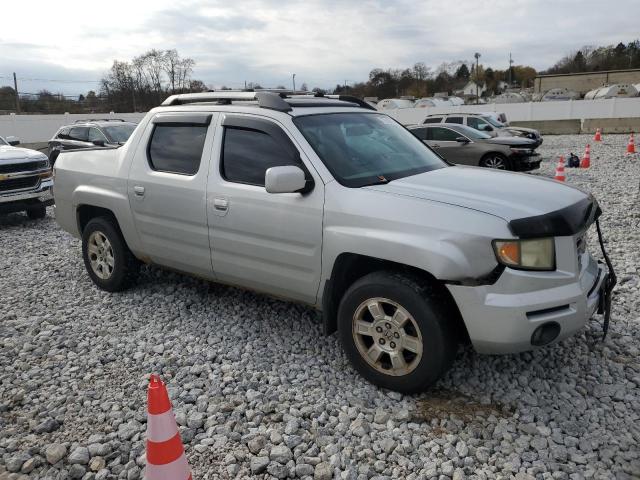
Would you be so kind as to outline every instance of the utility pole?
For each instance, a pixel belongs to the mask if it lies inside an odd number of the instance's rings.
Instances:
[[[515,62],[513,62],[511,53],[510,51],[509,58],[509,76],[508,74],[509,82],[509,88],[510,86],[511,88],[513,79],[512,78],[512,64]]]
[[[295,79],[296,75],[295,72],[292,76],[293,86],[293,94],[295,94],[296,90],[295,83]]]
[[[13,72],[14,86],[15,93],[15,97],[16,113],[20,115],[20,102],[18,90],[16,74],[17,73]]]
[[[476,60],[476,72],[475,70],[476,76],[475,82],[476,84],[476,104],[479,104],[479,59],[481,55],[480,53],[476,52],[474,56]]]

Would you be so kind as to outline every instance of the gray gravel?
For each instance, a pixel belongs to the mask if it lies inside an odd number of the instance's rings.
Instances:
[[[408,478],[461,479],[518,478],[640,478],[640,368],[638,343],[640,322],[640,154],[632,159],[623,154],[627,136],[606,136],[603,144],[592,145],[592,169],[585,171],[568,170],[568,182],[593,191],[602,204],[604,233],[621,281],[616,290],[612,328],[606,343],[600,343],[600,317],[595,317],[581,333],[553,347],[513,356],[479,356],[468,348],[460,352],[454,367],[432,392],[412,397],[377,389],[360,378],[348,364],[335,337],[323,338],[319,318],[311,309],[153,268],[144,268],[139,286],[123,294],[107,294],[94,288],[84,271],[79,242],[60,230],[50,216],[43,221],[31,221],[20,213],[0,218],[0,293],[0,479],[25,478],[142,479],[144,466],[145,390],[149,373],[158,372],[167,381],[195,479],[251,477],[326,479]],[[548,136],[539,151],[548,157],[582,151],[590,136]],[[538,174],[551,176],[556,163],[549,159]]]

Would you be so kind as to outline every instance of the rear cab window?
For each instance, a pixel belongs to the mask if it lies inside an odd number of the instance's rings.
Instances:
[[[154,126],[147,150],[147,156],[150,167],[154,170],[169,173],[193,176],[199,171],[207,132],[211,119],[211,115],[196,114],[182,115],[162,114],[153,119]]]

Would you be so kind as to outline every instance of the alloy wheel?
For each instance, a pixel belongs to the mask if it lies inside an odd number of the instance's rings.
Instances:
[[[416,368],[422,358],[423,350],[422,336],[416,320],[398,303],[385,298],[378,297],[368,299],[361,303],[356,310],[353,316],[352,334],[359,353],[368,364],[380,373],[393,376],[400,376],[407,375]]]
[[[87,251],[91,267],[96,276],[103,280],[109,279],[113,273],[115,263],[112,245],[106,236],[101,231],[94,231],[89,237],[87,245]]]

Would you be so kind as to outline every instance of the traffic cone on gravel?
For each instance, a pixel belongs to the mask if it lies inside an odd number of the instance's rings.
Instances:
[[[147,459],[145,478],[151,480],[191,480],[191,472],[185,455],[183,446],[169,398],[165,385],[157,375],[151,375],[148,390],[146,459]]]
[[[597,128],[595,133],[594,140],[595,142],[599,142],[602,140],[601,135],[601,129],[599,128]]]
[[[566,178],[565,175],[564,161],[564,157],[560,156],[555,172],[555,176],[554,179],[558,181],[564,182]]]
[[[588,143],[586,146],[584,155],[582,160],[580,164],[580,168],[589,168],[590,166],[590,146]]]
[[[630,136],[628,144],[626,153],[631,154],[636,153],[635,148],[634,136],[633,131]]]

